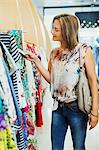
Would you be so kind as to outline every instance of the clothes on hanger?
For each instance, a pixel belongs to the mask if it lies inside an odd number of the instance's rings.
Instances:
[[[44,91],[42,87],[42,79],[40,74],[35,64],[28,61],[21,55],[20,51],[24,51],[23,49],[22,32],[21,30],[14,30],[16,29],[6,32],[8,33],[1,32],[0,35],[0,44],[2,52],[2,59],[3,57],[2,65],[4,65],[0,67],[4,68],[3,67],[5,68],[5,73],[3,72],[2,76],[0,76],[0,82],[1,86],[2,80],[6,81],[2,84],[4,85],[8,84],[10,92],[10,94],[8,98],[12,99],[9,104],[7,97],[4,97],[4,100],[6,108],[5,110],[10,118],[8,117],[9,122],[10,120],[11,134],[13,137],[17,147],[20,150],[24,149],[24,150],[33,148],[36,150],[38,149],[37,142],[36,127],[40,127],[43,125],[42,110]],[[41,59],[39,48],[37,48],[35,44],[31,43],[27,43],[29,44],[26,44],[26,51],[32,51],[32,52],[37,54],[38,57],[42,62],[43,54]],[[8,125],[6,120],[5,119],[5,123],[3,128],[7,129]],[[2,102],[0,98],[0,107],[2,111]],[[6,76],[7,80],[8,83],[4,83],[7,81],[3,78]],[[2,122],[4,118],[2,116],[1,118],[1,124],[3,123]],[[0,93],[0,96],[3,96],[5,94]],[[5,74],[6,75],[4,77],[3,74]]]

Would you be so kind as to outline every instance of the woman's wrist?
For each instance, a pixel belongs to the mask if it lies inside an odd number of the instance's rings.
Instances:
[[[93,106],[92,104],[92,109],[90,109],[94,112],[98,112],[99,108],[98,104],[94,104]]]
[[[36,56],[34,61],[36,64],[40,62],[39,58]]]
[[[32,59],[32,62],[38,63],[39,58],[36,56],[34,56],[36,57]]]
[[[91,113],[90,114],[95,117],[98,117],[98,110],[91,110]]]

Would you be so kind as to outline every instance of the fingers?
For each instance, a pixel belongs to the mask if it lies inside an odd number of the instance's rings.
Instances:
[[[29,59],[31,57],[27,54],[26,53],[26,58]]]
[[[38,59],[37,55],[29,51],[27,51],[25,57],[26,55],[26,59],[32,62],[34,62]]]
[[[31,52],[27,52],[26,55],[26,56],[31,57],[32,57],[33,54]]]
[[[98,117],[95,117],[91,115],[89,119],[89,123],[90,127],[89,130],[93,129],[97,124],[98,122]]]
[[[31,52],[27,52],[29,53],[26,53],[26,57],[32,59],[35,57],[35,54],[32,54]]]
[[[27,55],[26,54],[26,59],[32,62],[33,62],[33,58],[32,58]]]

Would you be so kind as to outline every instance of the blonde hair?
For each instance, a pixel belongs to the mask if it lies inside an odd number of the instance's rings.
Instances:
[[[68,14],[63,14],[55,16],[52,22],[52,26],[54,22],[57,18],[59,20],[61,27],[62,37],[65,42],[66,40],[67,48],[70,50],[74,49],[78,42],[79,42],[78,37],[79,22],[78,18],[76,16]]]

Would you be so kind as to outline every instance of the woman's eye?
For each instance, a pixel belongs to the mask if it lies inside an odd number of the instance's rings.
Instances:
[[[60,31],[56,29],[55,31],[58,32]]]

